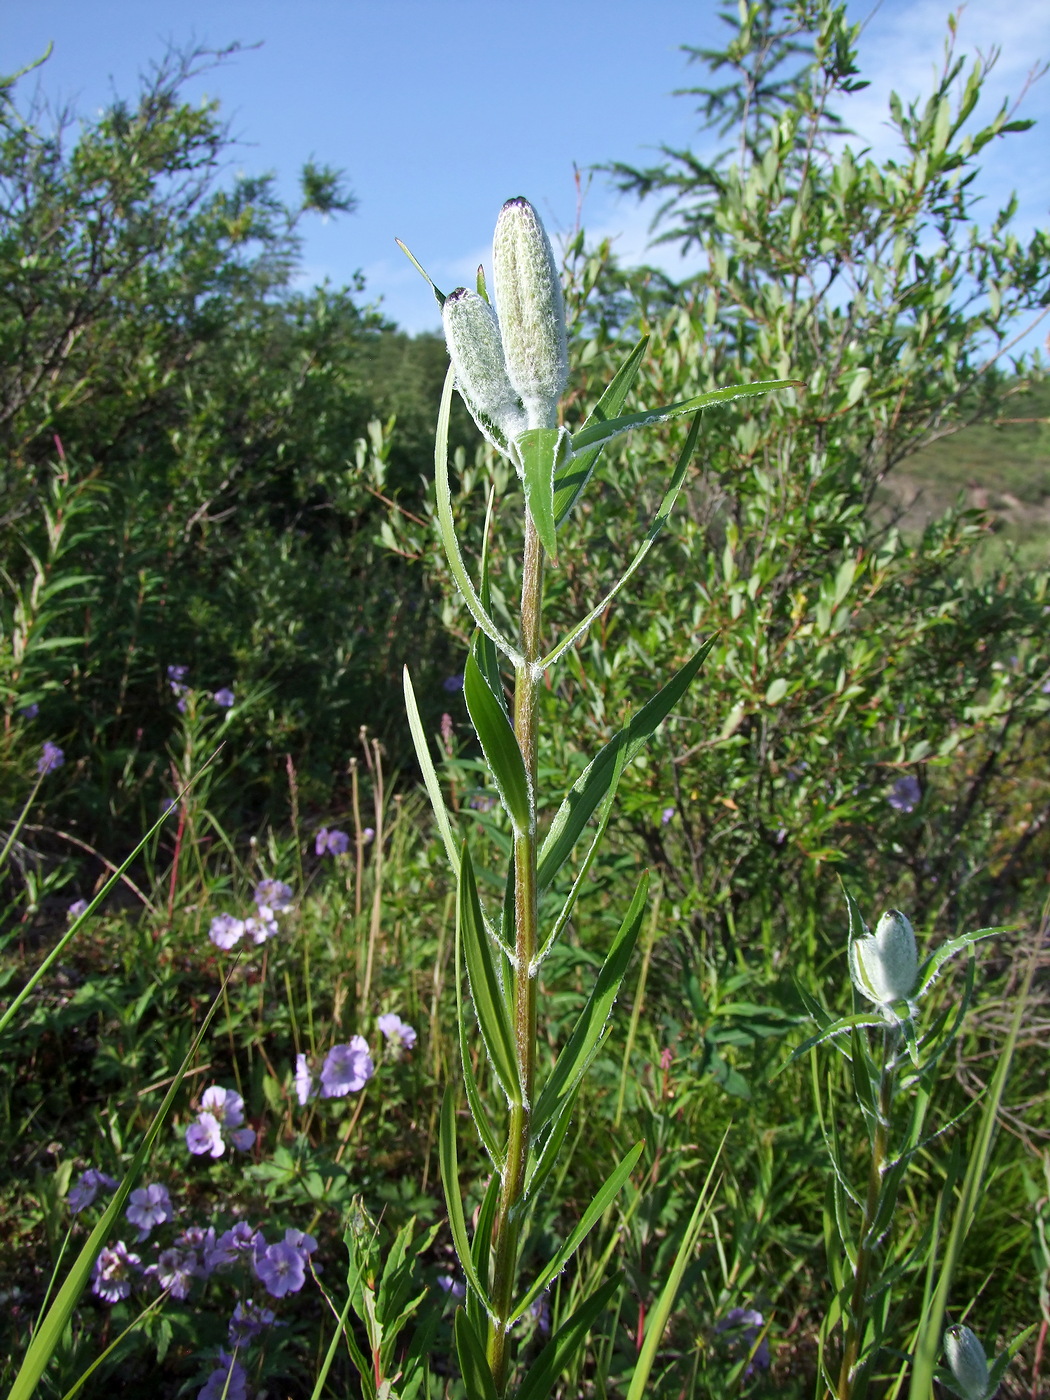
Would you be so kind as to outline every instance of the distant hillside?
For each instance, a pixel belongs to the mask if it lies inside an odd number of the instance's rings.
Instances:
[[[884,508],[903,507],[902,528],[919,529],[962,497],[966,505],[990,511],[1000,525],[994,545],[997,551],[1011,544],[1032,564],[1050,563],[1050,381],[1012,399],[1007,414],[996,423],[973,427],[941,440],[904,461],[883,484],[880,498]]]

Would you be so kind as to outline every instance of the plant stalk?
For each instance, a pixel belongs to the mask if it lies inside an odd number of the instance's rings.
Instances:
[[[875,1221],[880,1209],[884,1174],[888,1158],[889,1141],[899,1029],[888,1025],[884,1028],[882,1064],[877,1105],[877,1119],[872,1144],[872,1155],[847,1324],[845,1333],[843,1354],[836,1393],[837,1400],[852,1400],[858,1360],[863,1337],[866,1315],[866,1297],[871,1267],[878,1240],[872,1237]]]
[[[492,1292],[495,1315],[489,1326],[488,1359],[499,1396],[506,1392],[508,1364],[506,1348],[507,1319],[512,1309],[527,1167],[530,1148],[536,1033],[536,977],[533,965],[538,945],[537,829],[536,814],[538,689],[542,675],[539,669],[544,553],[532,517],[526,517],[521,600],[521,647],[523,662],[515,670],[514,731],[524,760],[529,792],[529,822],[527,830],[516,832],[514,844],[515,910],[515,961],[513,971],[514,1032],[518,1078],[521,1088],[520,1101],[511,1104],[499,1204],[493,1230]]]

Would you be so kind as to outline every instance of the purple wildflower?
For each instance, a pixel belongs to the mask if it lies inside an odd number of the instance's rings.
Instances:
[[[138,1255],[130,1253],[122,1241],[118,1241],[113,1247],[104,1247],[95,1261],[92,1291],[99,1297],[110,1303],[115,1303],[129,1296],[134,1275],[139,1271],[141,1260]]]
[[[231,708],[235,702],[235,695],[233,690],[228,687],[224,687],[213,694],[213,699],[216,704],[222,708],[227,709]]]
[[[922,795],[918,780],[912,775],[904,775],[896,781],[890,794],[887,799],[889,805],[899,812],[911,813],[919,803]]]
[[[198,1115],[198,1119],[187,1127],[185,1137],[187,1147],[191,1154],[200,1155],[207,1153],[216,1158],[224,1154],[225,1144],[218,1121],[209,1112],[203,1112]]]
[[[249,1299],[246,1303],[238,1302],[235,1308],[229,1324],[228,1338],[231,1346],[236,1347],[245,1346],[275,1321],[274,1311]]]
[[[254,1257],[265,1250],[265,1241],[261,1232],[252,1230],[251,1226],[242,1220],[226,1231],[215,1240],[213,1235],[212,1240],[204,1244],[204,1268],[209,1272],[235,1262],[239,1254],[249,1254]]]
[[[334,1045],[326,1056],[320,1075],[323,1096],[327,1098],[342,1097],[349,1093],[359,1091],[374,1074],[374,1066],[366,1041],[359,1035],[354,1035],[349,1044]]]
[[[43,743],[41,755],[36,764],[36,770],[39,775],[44,775],[62,766],[65,760],[64,752],[60,747],[48,740]]]
[[[409,1025],[401,1021],[400,1017],[394,1013],[387,1013],[378,1018],[377,1025],[386,1040],[392,1043],[392,1047],[396,1053],[406,1049],[410,1049],[416,1044],[417,1036],[416,1031]]]
[[[370,827],[365,827],[361,834],[361,841],[362,845],[368,845],[374,840],[375,834],[374,828]]]
[[[155,1276],[161,1289],[168,1292],[176,1299],[184,1300],[188,1297],[194,1279],[200,1272],[196,1254],[175,1248],[170,1248],[159,1253],[156,1264],[150,1266],[144,1271],[148,1275]]]
[[[668,806],[663,809],[661,815],[661,824],[665,825],[669,824],[675,815],[676,811],[675,806]]]
[[[725,1317],[716,1324],[716,1332],[730,1332],[737,1341],[750,1352],[754,1343],[765,1323],[764,1315],[757,1310],[736,1307],[729,1310]],[[767,1342],[764,1336],[750,1359],[744,1373],[745,1378],[751,1376],[757,1368],[768,1369],[770,1364],[770,1356]]]
[[[225,951],[232,949],[238,943],[245,933],[245,922],[228,913],[224,913],[212,919],[209,930],[209,938],[216,946]]]
[[[456,673],[445,678],[442,683],[444,691],[451,694],[462,690],[464,683],[464,677],[463,673]]]
[[[292,1243],[281,1241],[268,1247],[263,1255],[256,1260],[256,1274],[270,1295],[278,1298],[301,1289],[305,1281],[305,1257]]]
[[[39,713],[39,706],[36,702],[32,702],[19,711],[23,717],[29,720],[35,719]]]
[[[154,1226],[162,1224],[172,1219],[174,1214],[169,1192],[165,1185],[154,1184],[131,1191],[129,1199],[130,1203],[126,1212],[127,1219],[139,1228],[138,1242],[144,1241],[149,1235]]]
[[[178,687],[183,686],[187,678],[189,667],[186,665],[177,664],[167,665],[166,673],[169,684],[174,691]]]
[[[247,1373],[241,1363],[231,1354],[220,1348],[219,1353],[219,1366],[211,1372],[205,1384],[198,1393],[198,1400],[247,1400]]]
[[[87,911],[88,905],[88,901],[82,899],[78,899],[70,904],[67,911],[67,917],[70,922],[77,920]]]
[[[438,1286],[453,1300],[463,1300],[466,1296],[466,1285],[450,1275],[439,1275],[436,1280]]]
[[[270,908],[264,905],[258,907],[258,913],[245,919],[243,925],[244,934],[258,946],[278,934],[278,927],[275,916]]]
[[[323,828],[316,834],[315,845],[315,854],[320,855],[327,853],[335,855],[343,855],[349,850],[350,842],[348,835],[340,830]]]
[[[116,1186],[118,1181],[105,1173],[89,1167],[81,1175],[77,1182],[68,1192],[67,1202],[72,1213],[78,1213],[91,1205],[100,1189],[113,1190]]]
[[[286,912],[292,905],[293,891],[289,885],[276,879],[268,878],[262,880],[256,885],[253,897],[256,904],[260,909],[269,909],[274,914]]]

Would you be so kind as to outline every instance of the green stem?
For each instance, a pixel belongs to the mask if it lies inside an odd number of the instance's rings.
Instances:
[[[841,1365],[836,1393],[837,1400],[852,1400],[853,1391],[866,1317],[866,1299],[874,1254],[878,1241],[873,1236],[874,1224],[880,1209],[884,1175],[888,1155],[897,1048],[899,1043],[899,1029],[888,1025],[884,1028],[882,1064],[868,1184],[858,1248]]]
[[[526,520],[521,603],[521,648],[524,660],[515,669],[514,728],[525,764],[530,796],[529,829],[516,833],[514,845],[515,900],[514,1032],[521,1099],[510,1107],[506,1156],[493,1235],[493,1300],[495,1315],[489,1326],[488,1358],[499,1396],[505,1394],[507,1383],[506,1320],[512,1309],[525,1184],[530,1145],[536,1033],[536,980],[534,964],[538,943],[538,906],[536,809],[538,689],[542,673],[539,667],[544,553],[531,515]]]

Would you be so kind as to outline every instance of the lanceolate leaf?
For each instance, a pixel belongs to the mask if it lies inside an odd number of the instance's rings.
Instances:
[[[486,1357],[484,1347],[464,1309],[457,1310],[454,1326],[455,1339],[460,1368],[468,1400],[497,1400],[497,1392],[491,1370]]]
[[[692,425],[667,491],[645,539],[626,570],[609,592],[555,647],[540,663],[544,669],[553,664],[592,624],[602,614],[639,567],[667,522],[682,486],[687,468],[695,449],[700,427],[700,419],[698,414]]]
[[[804,386],[802,381],[788,380],[775,380],[747,385],[729,386],[704,393],[682,401],[645,412],[623,416],[584,427],[571,437],[574,454],[592,446],[606,443],[635,428],[666,421],[702,409],[722,404],[743,397],[757,396],[778,390]]]
[[[441,1107],[439,1131],[439,1160],[451,1234],[461,1266],[468,1282],[488,1308],[488,1300],[475,1271],[470,1249],[459,1181],[455,1115],[455,1093],[452,1085],[447,1085]]]
[[[481,1140],[495,1169],[501,1171],[503,1160],[487,1110],[481,1097],[473,1067],[469,1039],[469,1022],[464,1010],[462,990],[463,974],[462,965],[462,937],[460,925],[457,919],[455,943],[455,977],[458,1031],[461,1061],[468,1105]]]
[[[521,1092],[517,1074],[514,1041],[502,987],[493,959],[493,950],[485,929],[469,850],[464,843],[461,854],[457,917],[472,998],[480,1029],[492,1066],[510,1102],[520,1102]]]
[[[577,452],[555,469],[554,511],[557,524],[562,522],[586,487],[602,451],[602,444]],[[617,416],[635,379],[648,342],[647,335],[637,343],[593,408],[584,424],[583,429],[607,422]]]
[[[1004,925],[982,929],[967,933],[950,940],[935,950],[925,961],[919,969],[919,981],[916,996],[921,996],[926,992],[939,975],[944,963],[958,952],[980,940],[1006,931]]]
[[[526,504],[545,550],[552,560],[557,560],[557,548],[554,503],[554,476],[558,458],[568,456],[568,435],[565,429],[531,429],[518,438],[515,445],[522,467]]]
[[[532,826],[530,797],[525,767],[518,743],[506,711],[486,680],[472,651],[467,658],[464,674],[464,694],[469,714],[504,805],[517,831],[524,834]]]
[[[419,713],[409,672],[405,665],[403,675],[406,709],[413,743],[437,826],[445,847],[447,857],[454,874],[459,875],[459,853],[430,752],[428,742]]]
[[[628,1153],[603,1184],[570,1235],[531,1286],[508,1320],[511,1324],[521,1317],[558,1274],[563,1270],[584,1239],[617,1195],[636,1163],[644,1147],[644,1142],[638,1142]]]
[[[574,1092],[606,1036],[611,1012],[636,943],[645,910],[649,883],[648,872],[640,880],[631,904],[616,936],[568,1043],[562,1051],[551,1075],[540,1094],[534,1117],[535,1128],[538,1133],[556,1113],[562,1099]]]
[[[621,1285],[621,1276],[615,1275],[607,1280],[589,1297],[583,1301],[539,1353],[517,1391],[516,1400],[545,1400],[554,1393],[556,1383],[561,1373],[584,1344],[590,1331],[600,1314],[612,1299]]]
[[[540,852],[538,881],[541,892],[548,887],[569,856],[592,814],[608,791],[616,773],[622,749],[627,749],[621,765],[631,761],[683,696],[717,639],[713,636],[595,757],[565,797],[547,833]]]

